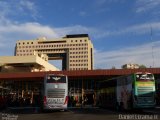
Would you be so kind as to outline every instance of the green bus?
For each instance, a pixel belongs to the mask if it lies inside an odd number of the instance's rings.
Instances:
[[[148,108],[154,108],[156,104],[155,93],[155,81],[154,76],[152,73],[144,72],[146,73],[140,72],[138,72],[130,75],[126,75],[114,78],[107,80],[100,81],[99,84],[98,96],[99,96],[98,102],[100,107],[107,107],[114,108],[118,110],[125,110],[141,108],[141,109]]]

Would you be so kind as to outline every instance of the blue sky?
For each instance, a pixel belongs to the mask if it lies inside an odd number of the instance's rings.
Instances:
[[[160,67],[160,61],[159,63],[160,55],[160,0],[0,0],[0,56],[6,56],[13,55],[14,51],[15,43],[18,40],[36,39],[38,37],[44,36],[48,38],[57,38],[65,36],[67,34],[88,33],[94,45],[95,51],[95,69],[109,69],[113,66],[120,68],[123,64],[128,63],[132,63],[143,64],[149,67]],[[151,35],[151,27],[152,29],[152,38]]]

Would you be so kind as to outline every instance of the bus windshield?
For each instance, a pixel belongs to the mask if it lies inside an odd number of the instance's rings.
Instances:
[[[47,83],[66,83],[66,76],[47,76]]]
[[[153,74],[136,74],[136,81],[154,81],[154,77]]]

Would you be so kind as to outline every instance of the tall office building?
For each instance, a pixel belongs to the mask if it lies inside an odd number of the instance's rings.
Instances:
[[[46,59],[46,61],[51,60],[62,60],[62,70],[92,70],[93,68],[93,60],[94,62],[93,55],[93,45],[88,35],[89,34],[76,34],[74,35],[66,35],[65,37],[56,39],[47,39],[43,37],[35,40],[19,40],[16,42],[15,55],[18,56],[26,56],[38,54],[39,55],[43,54],[47,56]]]

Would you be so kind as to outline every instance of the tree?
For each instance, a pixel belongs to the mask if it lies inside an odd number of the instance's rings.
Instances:
[[[146,66],[142,64],[143,65],[139,65],[139,68],[146,68]]]
[[[116,69],[116,67],[114,66],[112,66],[112,69]]]
[[[125,64],[120,67],[123,69],[127,69],[126,64]]]

